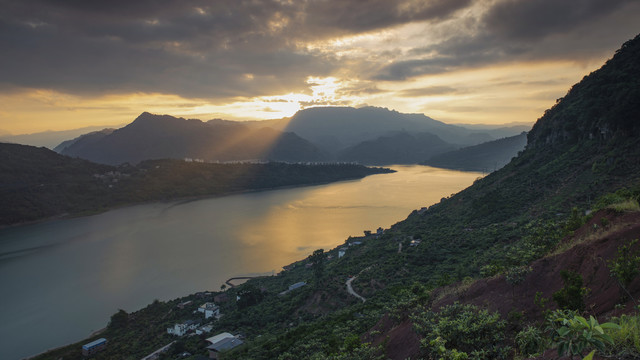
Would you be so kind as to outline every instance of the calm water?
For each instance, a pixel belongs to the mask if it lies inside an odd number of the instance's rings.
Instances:
[[[342,243],[349,235],[361,235],[363,230],[374,230],[380,226],[386,228],[405,217],[414,209],[429,205],[470,185],[479,175],[420,166],[394,166],[397,173],[370,176],[361,180],[318,186],[260,192],[181,203],[160,203],[123,208],[94,216],[0,230],[0,359],[16,359],[84,338],[91,332],[105,326],[110,316],[119,309],[134,311],[157,299],[167,300],[204,290],[218,290],[226,279],[233,276],[280,271],[282,266],[305,257],[317,248],[330,249]]]

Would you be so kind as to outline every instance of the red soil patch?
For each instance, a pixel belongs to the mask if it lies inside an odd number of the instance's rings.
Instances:
[[[617,248],[631,240],[640,238],[640,213],[629,213],[619,214],[609,211],[600,211],[594,215],[590,221],[562,242],[577,242],[577,244],[565,252],[540,259],[531,264],[532,270],[526,277],[524,282],[514,287],[507,283],[504,276],[478,280],[467,289],[443,297],[435,302],[431,308],[436,309],[457,302],[472,304],[498,312],[505,318],[513,311],[522,312],[526,321],[542,321],[542,310],[534,303],[535,293],[540,292],[549,300],[547,307],[556,308],[551,295],[564,286],[560,273],[563,270],[572,270],[582,275],[585,287],[591,290],[585,301],[587,313],[603,320],[609,316],[619,315],[623,310],[616,310],[615,306],[620,300],[620,289],[615,279],[611,277],[607,261],[617,257]],[[372,330],[382,333],[365,340],[377,345],[385,342],[386,356],[391,359],[417,358],[420,351],[419,337],[413,330],[411,320],[404,320],[398,325],[386,314]],[[631,283],[628,289],[634,298],[640,298],[640,277]],[[631,299],[625,306],[627,313],[634,308]],[[448,289],[442,288],[432,294],[436,297]],[[553,351],[546,355],[553,357],[558,355]],[[604,227],[602,218],[607,218],[604,222],[608,226]]]
[[[611,277],[607,261],[616,257],[618,247],[633,239],[640,239],[640,213],[616,214],[612,212],[600,211],[591,220],[563,242],[569,242],[587,238],[584,242],[576,245],[565,252],[538,260],[531,265],[532,269],[523,283],[513,287],[502,276],[477,281],[461,294],[446,296],[432,306],[436,308],[458,301],[472,304],[487,308],[492,311],[497,311],[505,318],[510,311],[523,311],[526,319],[533,320],[541,320],[541,310],[534,302],[536,292],[541,292],[545,298],[551,299],[553,293],[561,289],[564,285],[560,274],[561,270],[572,270],[582,275],[585,287],[591,290],[585,301],[586,309],[588,313],[598,317],[612,313],[620,298],[620,289],[615,279]],[[640,277],[631,283],[629,290],[636,299],[640,293]],[[603,232],[601,225],[603,216],[608,219],[609,225]],[[554,306],[554,301],[550,300],[549,305]],[[634,307],[630,302],[626,308]]]

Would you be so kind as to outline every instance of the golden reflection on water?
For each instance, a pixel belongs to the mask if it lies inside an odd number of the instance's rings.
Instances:
[[[244,243],[246,251],[239,257],[247,269],[269,271],[304,258],[316,249],[321,248],[328,250],[341,244],[350,236],[361,236],[364,230],[374,230],[380,227],[387,228],[394,223],[404,219],[412,210],[437,203],[441,198],[457,192],[471,185],[482,174],[474,172],[464,172],[420,166],[392,166],[396,173],[370,176],[360,180],[344,182],[314,187],[304,188],[299,197],[271,207],[267,213],[251,221],[247,221],[248,225],[238,230],[237,237]]]

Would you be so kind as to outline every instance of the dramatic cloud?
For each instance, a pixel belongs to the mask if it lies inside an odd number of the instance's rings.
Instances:
[[[576,62],[575,73],[597,64],[638,31],[637,20],[640,16],[640,3],[636,0],[399,0],[122,0],[100,1],[72,0],[0,0],[0,95],[9,101],[37,99],[44,93],[96,104],[106,100],[105,108],[123,109],[127,115],[159,96],[172,97],[171,103],[186,103],[192,107],[175,107],[174,114],[183,115],[208,112],[226,118],[287,116],[304,106],[369,103],[373,105],[395,107],[401,111],[419,111],[426,105],[420,97],[469,99],[470,93],[451,83],[434,84],[431,78],[446,74],[451,82],[462,72],[520,64],[522,74],[533,64],[541,62]],[[0,109],[0,128],[13,128],[4,125],[11,117],[24,119],[13,106],[11,112]],[[82,107],[65,102],[65,107],[81,118]],[[318,83],[331,87],[330,97],[318,89]],[[570,85],[574,76],[567,76],[559,87]],[[128,98],[136,99],[142,103],[118,103]],[[446,118],[457,118],[443,110],[440,115]],[[279,106],[265,105],[280,100]]]

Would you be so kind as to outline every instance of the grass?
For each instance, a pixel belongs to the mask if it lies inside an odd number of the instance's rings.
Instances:
[[[612,329],[607,332],[613,340],[614,345],[610,346],[609,350],[612,355],[631,357],[636,358],[640,357],[640,315],[623,315],[619,318],[612,319],[612,321],[618,323],[620,326],[620,330]]]
[[[622,202],[609,205],[608,208],[610,208],[618,212],[636,212],[640,211],[640,206],[637,200],[633,199],[629,199],[627,200]]]

